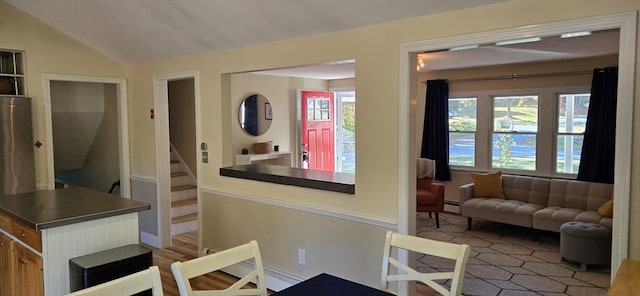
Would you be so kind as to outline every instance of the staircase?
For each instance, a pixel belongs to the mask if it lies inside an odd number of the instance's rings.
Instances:
[[[171,217],[172,221],[171,228],[171,236],[196,230],[198,229],[197,196],[197,190],[196,181],[192,174],[190,174],[186,165],[176,151],[172,146],[171,153]]]

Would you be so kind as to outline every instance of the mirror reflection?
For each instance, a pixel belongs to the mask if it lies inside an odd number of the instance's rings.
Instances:
[[[257,94],[253,94],[244,99],[239,108],[239,123],[243,130],[248,134],[254,136],[258,136],[264,134],[269,128],[272,121],[273,115],[270,103],[264,95]]]

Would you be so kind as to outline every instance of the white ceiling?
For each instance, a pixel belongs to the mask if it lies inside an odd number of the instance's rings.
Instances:
[[[231,48],[313,34],[337,31],[410,17],[487,5],[508,0],[324,0],[317,1],[305,0],[60,0],[0,0],[7,2],[78,40],[119,61],[129,64],[137,64],[199,52]],[[417,57],[425,62],[425,69],[434,70],[585,57],[616,53],[618,49],[618,32],[597,32],[590,36],[565,39],[557,37],[548,37],[539,42],[506,46],[482,45],[476,49],[457,51],[442,51],[422,54]],[[355,78],[355,61],[340,61],[331,63],[265,71],[259,72],[263,74],[322,79]]]
[[[193,53],[237,47],[307,35],[338,31],[411,17],[462,9],[502,2],[506,0],[315,0],[105,0],[0,0],[6,2],[115,59],[128,64],[138,64]]]
[[[476,48],[464,50],[452,51],[445,49],[434,52],[419,54],[418,59],[425,66],[418,71],[424,72],[429,71],[509,64],[561,60],[600,56],[618,53],[619,37],[619,30],[597,31],[588,36],[569,38],[562,38],[558,36],[545,37],[536,42],[502,46],[497,46],[493,44],[485,45],[480,45]],[[339,79],[355,77],[355,60],[304,66],[299,67],[255,72],[269,75],[323,79]]]

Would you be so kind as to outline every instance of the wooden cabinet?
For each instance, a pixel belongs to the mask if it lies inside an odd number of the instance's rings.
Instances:
[[[12,258],[13,248],[13,241],[11,238],[4,235],[0,232],[0,295],[11,295],[13,288],[13,273],[7,271],[13,270],[11,263],[13,262]]]
[[[14,268],[13,270],[14,274],[14,295],[35,296],[44,295],[43,265],[43,261],[41,257],[27,249],[27,248],[18,243],[14,243]]]
[[[41,237],[38,231],[28,227],[15,221],[9,217],[0,214],[0,219],[2,227],[0,234],[0,296],[14,296],[12,295],[37,296],[44,295],[43,261],[41,256],[31,251],[27,246],[37,250],[42,250]]]

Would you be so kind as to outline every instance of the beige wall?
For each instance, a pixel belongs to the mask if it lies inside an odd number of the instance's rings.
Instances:
[[[544,6],[534,1],[515,1],[455,12],[415,18],[340,32],[304,37],[228,50],[197,54],[134,67],[131,73],[131,94],[140,100],[131,103],[131,114],[136,114],[152,106],[152,87],[149,83],[151,75],[199,69],[202,81],[201,94],[202,141],[210,143],[210,164],[201,165],[202,188],[233,196],[248,196],[272,201],[302,205],[327,211],[351,214],[393,223],[397,222],[398,162],[398,105],[398,70],[399,66],[398,49],[400,43],[584,17],[640,9],[638,1],[616,1],[605,6],[599,1],[566,0],[562,1],[548,1]],[[261,69],[278,68],[352,58],[357,59],[355,88],[359,99],[357,106],[357,179],[356,194],[350,195],[222,177],[218,175],[219,167],[229,164],[225,151],[231,151],[234,143],[231,130],[237,122],[227,118],[236,116],[236,99],[224,73],[236,73]],[[309,233],[298,228],[282,230],[279,223],[261,222],[261,231],[249,229],[218,237],[203,234],[211,232],[226,231],[224,225],[237,218],[228,216],[204,215],[201,221],[204,245],[223,245],[232,241],[261,237],[265,231],[274,236],[287,236],[300,239],[295,244],[318,240],[329,242],[331,236],[327,233]],[[296,254],[283,254],[276,250],[292,250],[297,247],[289,239],[264,241],[264,256],[273,259],[266,265],[281,266],[299,276],[304,276],[290,258]],[[140,151],[153,151],[154,135],[143,132],[153,128],[152,121],[139,117],[131,119],[133,146],[149,147]],[[143,154],[132,152],[134,174],[153,175],[155,156],[151,153]],[[359,238],[352,238],[341,251],[350,254],[379,252],[379,245],[362,244]],[[206,205],[226,206],[235,203],[203,194],[203,212],[209,211]],[[367,282],[375,281],[373,274],[362,274],[362,268],[350,265],[344,272],[351,274],[360,274],[357,279]],[[640,257],[639,238],[632,235],[632,256]],[[287,223],[295,226],[306,223],[305,218],[289,215]],[[326,260],[337,261],[329,248],[318,250]],[[315,272],[323,272],[322,267],[308,265]],[[361,223],[360,228],[370,227],[365,223]],[[274,117],[280,112],[278,108],[274,110]],[[261,52],[260,57],[250,53]],[[400,132],[417,133],[413,130]],[[486,17],[497,14],[501,17]],[[243,213],[239,208],[235,213]]]
[[[207,247],[216,250],[221,250],[244,243],[251,239],[258,240],[264,264],[270,269],[299,278],[309,278],[321,272],[326,272],[375,286],[379,285],[379,280],[385,232],[386,228],[305,211],[240,199],[214,193],[203,193],[202,198],[202,215],[208,217],[207,221],[217,227],[210,227],[200,234]],[[298,249],[304,249],[306,254],[306,265],[298,265]]]
[[[416,130],[398,131],[398,112],[399,108],[398,95],[399,45],[404,42],[429,39],[607,14],[638,10],[640,3],[632,0],[609,2],[605,6],[599,0],[576,0],[546,1],[543,6],[537,1],[508,1],[507,2],[471,9],[416,18],[339,32],[304,37],[240,48],[191,55],[133,67],[130,73],[130,94],[137,99],[131,102],[131,131],[132,145],[138,151],[132,151],[133,175],[155,175],[154,135],[148,131],[153,129],[153,122],[147,118],[133,115],[145,113],[152,106],[153,90],[150,79],[155,74],[200,70],[200,80],[202,141],[210,143],[210,163],[201,165],[201,185],[204,190],[212,190],[232,196],[250,196],[260,199],[306,206],[326,211],[344,213],[393,223],[397,222],[398,166],[398,132],[406,132],[416,134]],[[221,166],[230,164],[224,159],[230,159],[233,142],[230,125],[233,107],[228,74],[263,69],[278,68],[356,58],[356,93],[360,99],[357,105],[357,187],[354,196],[301,188],[220,177],[217,172]],[[265,256],[285,262],[285,257],[274,250],[292,249],[293,245],[287,240],[265,242]],[[373,254],[380,245],[362,244],[355,237],[342,252],[355,254],[362,252]],[[218,220],[210,215],[203,215],[201,233],[212,231],[223,231]],[[321,238],[328,242],[331,236],[321,233],[312,235],[299,229],[293,229],[287,235],[311,241]],[[631,257],[640,257],[640,236],[633,225],[640,225],[632,220],[631,235]],[[263,236],[258,230],[247,229],[234,235],[246,239]],[[270,225],[265,221],[262,229],[273,235],[283,235],[277,224]],[[203,205],[226,202],[203,194]],[[202,238],[203,245],[217,244],[215,238],[207,236]],[[289,224],[305,224],[304,218],[290,217]],[[359,274],[363,270],[357,266],[352,266],[344,272]],[[332,253],[327,248],[320,256],[332,261]],[[361,274],[361,280],[368,282],[374,281],[371,274]],[[638,154],[640,146],[634,145],[634,155]],[[638,188],[633,187],[632,195],[637,196]],[[632,209],[639,208],[638,204],[634,199]],[[634,160],[634,168],[640,167],[638,160]],[[315,267],[314,272],[322,272],[321,268]],[[294,266],[288,266],[287,270],[296,270]],[[640,120],[636,120],[635,126],[640,125]]]
[[[124,65],[113,60],[58,31],[25,14],[0,0],[0,48],[20,50],[26,51],[26,95],[32,98],[33,130],[34,141],[46,143],[45,132],[45,120],[42,87],[42,74],[47,73],[115,77],[126,77],[126,69]],[[34,148],[36,168],[36,182],[39,187],[45,186],[49,182],[46,151],[45,147]]]

